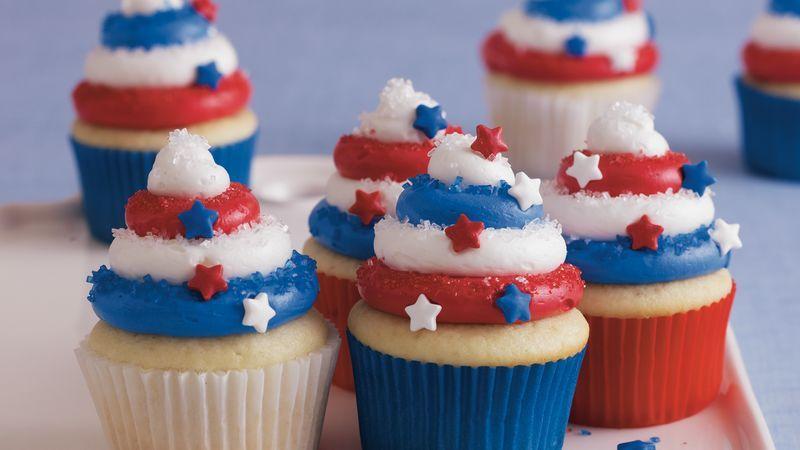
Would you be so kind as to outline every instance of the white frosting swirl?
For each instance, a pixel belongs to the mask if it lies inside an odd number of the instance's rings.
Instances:
[[[381,180],[373,180],[369,179],[355,180],[343,177],[335,172],[329,179],[326,188],[326,201],[333,206],[346,213],[354,203],[356,199],[356,190],[362,190],[369,193],[380,191],[382,200],[388,215],[395,215],[397,201],[403,190],[403,183],[395,182],[389,179]]]
[[[423,142],[428,139],[423,133],[413,127],[416,116],[416,110],[419,105],[433,107],[439,104],[427,94],[414,90],[412,81],[400,78],[392,78],[387,83],[380,94],[378,108],[372,112],[365,112],[360,115],[360,125],[353,134],[370,137],[385,142]]]
[[[751,31],[751,41],[766,48],[785,49],[789,50],[800,49],[800,20],[797,16],[789,15],[781,15],[770,13],[762,13],[756,20]]]
[[[524,11],[517,9],[507,12],[501,19],[499,28],[510,42],[522,48],[527,48],[549,53],[563,53],[566,41],[573,36],[578,35],[585,39],[587,44],[587,54],[608,56],[616,70],[631,70],[635,67],[637,50],[651,39],[647,15],[641,11],[625,14],[609,20],[580,22],[572,21],[559,22],[546,17],[526,15]]]
[[[267,275],[276,269],[284,266],[292,254],[291,242],[287,227],[273,218],[264,215],[259,223],[250,225],[246,224],[231,234],[218,234],[212,239],[196,239],[188,240],[180,236],[174,239],[165,239],[151,235],[143,237],[128,229],[114,229],[114,240],[109,249],[109,259],[111,268],[120,276],[129,279],[139,279],[148,274],[156,280],[165,280],[171,283],[181,283],[189,280],[194,276],[196,265],[201,264],[208,266],[223,265],[223,276],[227,279],[248,276],[257,272]]]
[[[430,154],[428,169],[430,176],[446,183],[452,183],[458,177],[462,177],[464,185],[498,185],[502,180],[513,186],[515,182],[515,175],[507,159],[499,153],[492,160],[488,160],[470,148],[476,138],[468,134],[453,133],[445,136],[438,140],[436,145]]]
[[[566,245],[557,223],[548,221],[533,221],[521,229],[486,229],[479,235],[480,247],[457,253],[452,249],[452,242],[446,235],[442,227],[428,223],[417,225],[399,221],[392,217],[386,217],[375,225],[375,255],[395,270],[463,276],[481,276],[548,273],[561,265],[566,259]]]
[[[177,9],[183,7],[186,2],[183,0],[122,0],[121,5],[121,10],[124,15],[129,16],[141,14],[152,14],[159,11],[170,9]]]
[[[85,79],[90,82],[119,88],[130,87],[159,87],[188,86],[193,84],[196,78],[196,70],[199,65],[215,62],[218,69],[223,76],[233,73],[238,67],[238,59],[235,49],[227,38],[213,28],[206,39],[180,45],[160,46],[147,50],[140,48],[134,49],[97,47],[88,55],[85,66]]]
[[[230,185],[230,179],[226,170],[221,166],[217,165],[209,151],[210,147],[206,139],[201,136],[191,134],[185,129],[170,132],[168,144],[158,152],[152,169],[148,177],[147,187],[150,192],[157,195],[184,197],[213,197],[226,191]]]
[[[623,153],[642,154],[646,156],[661,156],[669,151],[669,146],[665,138],[655,130],[654,117],[644,106],[636,105],[626,102],[615,102],[602,116],[598,118],[590,125],[587,136],[587,150],[598,153]]]

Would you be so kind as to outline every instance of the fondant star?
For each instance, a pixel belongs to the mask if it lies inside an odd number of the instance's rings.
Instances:
[[[587,156],[582,152],[578,151],[573,153],[573,164],[566,170],[566,174],[574,178],[578,183],[580,188],[585,188],[589,182],[602,179],[603,175],[599,168],[600,156],[601,155],[597,154],[591,156]]]
[[[568,55],[576,57],[582,57],[586,55],[587,48],[587,44],[586,40],[582,37],[578,35],[574,35],[566,40],[565,45],[565,51]]]
[[[635,12],[641,9],[641,0],[623,0],[623,4],[625,11],[630,12]]]
[[[639,220],[627,226],[626,230],[628,235],[632,239],[631,249],[636,250],[647,248],[654,250],[658,250],[658,239],[664,230],[663,226],[652,223],[647,215],[643,215]]]
[[[203,299],[207,301],[211,299],[217,292],[227,291],[228,285],[223,276],[223,265],[217,265],[209,267],[198,264],[195,268],[195,275],[188,283],[189,288],[200,293]]]
[[[470,221],[465,214],[461,214],[454,225],[445,228],[445,234],[451,240],[453,249],[457,254],[471,248],[480,248],[480,241],[479,237],[484,228],[484,223],[479,221]]]
[[[386,209],[383,203],[380,191],[368,193],[360,189],[356,190],[356,199],[354,204],[349,208],[349,212],[359,217],[361,221],[364,225],[369,225],[373,221],[375,217],[379,217],[386,214]]]
[[[196,69],[196,85],[205,86],[213,90],[216,90],[222,78],[222,74],[218,69],[216,63],[212,61],[206,64],[198,65]]]
[[[708,161],[702,161],[696,164],[686,164],[682,166],[683,177],[682,186],[684,188],[689,189],[701,196],[705,193],[707,187],[716,183],[716,179],[708,172]]]
[[[210,0],[193,0],[191,4],[194,9],[208,21],[213,23],[216,19],[218,8],[214,2]]]
[[[714,221],[714,225],[712,229],[709,229],[709,234],[714,241],[718,244],[720,251],[723,256],[727,254],[732,250],[742,248],[742,242],[739,236],[740,228],[740,224],[730,224],[719,218]]]
[[[477,125],[477,137],[471,146],[472,150],[478,153],[486,159],[491,161],[495,158],[497,154],[508,151],[508,146],[502,141],[502,127],[490,128],[484,125]]]
[[[540,191],[541,180],[537,178],[533,179],[529,178],[525,172],[517,172],[514,186],[509,189],[509,194],[516,199],[521,210],[526,211],[533,205],[541,205],[543,202]]]
[[[214,234],[213,226],[218,219],[219,215],[217,211],[206,208],[199,199],[194,201],[192,207],[188,210],[183,212],[178,215],[179,220],[183,223],[185,230],[185,238],[192,239],[200,237],[205,238],[212,238]]]
[[[245,312],[242,321],[242,325],[254,327],[258,332],[264,334],[267,330],[269,321],[276,315],[275,310],[270,306],[267,294],[262,292],[255,296],[255,298],[244,298],[243,303]]]
[[[431,303],[424,294],[420,294],[415,303],[405,308],[406,313],[410,319],[410,331],[415,332],[424,329],[436,332],[437,326],[436,318],[442,309],[442,306]]]
[[[428,106],[421,104],[416,108],[416,118],[413,123],[413,127],[424,134],[431,140],[439,131],[447,128],[447,122],[444,117],[441,106],[428,107]]]
[[[501,310],[507,323],[512,324],[518,322],[527,322],[531,320],[530,304],[532,299],[531,295],[522,291],[514,284],[510,284],[505,287],[503,295],[498,298],[495,303]]]

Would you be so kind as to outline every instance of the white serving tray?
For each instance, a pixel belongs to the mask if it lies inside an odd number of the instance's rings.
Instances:
[[[72,351],[96,320],[85,298],[89,287],[85,280],[90,271],[106,262],[106,247],[91,240],[83,223],[77,199],[60,203],[40,205],[9,205],[0,207],[0,299],[3,311],[0,315],[0,353],[4,361],[0,376],[0,447],[11,449],[45,449],[78,450],[107,448],[100,427]],[[724,380],[719,398],[706,410],[688,419],[664,426],[630,430],[617,430],[576,427],[568,431],[565,446],[569,450],[596,449],[612,450],[621,442],[659,437],[658,450],[681,449],[724,450],[772,450],[774,446],[763,416],[755,399],[733,332],[729,329]],[[294,244],[299,247],[308,235],[306,216],[323,192],[327,176],[334,170],[330,159],[323,157],[261,157],[256,160],[253,183],[256,194],[266,201],[265,210],[281,218],[292,228]],[[321,450],[359,449],[354,395],[333,387],[324,427]]]

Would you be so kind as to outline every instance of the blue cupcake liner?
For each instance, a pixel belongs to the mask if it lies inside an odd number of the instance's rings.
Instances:
[[[108,242],[112,240],[112,229],[125,227],[124,210],[128,198],[138,191],[146,188],[148,175],[153,165],[157,151],[134,151],[96,147],[84,144],[70,136],[78,168],[83,198],[83,207],[91,235],[101,241]],[[227,145],[212,148],[211,153],[218,164],[226,168],[232,181],[248,185],[250,178],[250,169],[258,133],[254,134],[244,140]]]
[[[378,352],[363,344],[348,332],[348,338],[353,366],[362,446],[364,450],[419,449],[509,449],[546,450],[562,448],[571,404],[584,351],[563,360],[528,366],[504,367],[462,367],[405,360]]]
[[[796,180],[800,180],[800,129],[797,125],[800,121],[800,100],[773,95],[765,92],[749,84],[740,77],[736,77],[736,84],[740,105],[742,139],[745,162],[751,170],[765,175]]]

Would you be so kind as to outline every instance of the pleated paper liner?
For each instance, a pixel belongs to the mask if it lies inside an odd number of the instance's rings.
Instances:
[[[157,151],[137,151],[102,148],[85,145],[71,137],[71,141],[77,164],[83,197],[83,207],[92,236],[102,241],[109,242],[113,239],[111,229],[125,227],[124,208],[129,197],[139,190],[146,188],[148,175],[153,165]],[[249,184],[251,163],[258,134],[254,134],[245,140],[228,145],[211,148],[211,152],[216,162],[227,169],[232,181]]]
[[[207,372],[164,370],[144,370],[133,365],[114,362],[92,352],[84,343],[75,351],[106,436],[114,450],[173,450],[180,449],[203,450],[258,450],[263,449],[312,450],[317,448],[326,406],[331,377],[340,340],[330,325],[329,339],[322,348],[303,357],[259,369]]]
[[[314,306],[323,316],[334,324],[340,335],[342,341],[332,382],[337,386],[350,391],[354,391],[353,374],[349,347],[346,338],[347,321],[351,308],[361,299],[355,281],[342,279],[317,272],[320,285],[320,292]]]
[[[715,303],[696,310],[669,316],[640,319],[621,319],[586,316],[590,329],[589,341],[576,392],[570,420],[576,424],[612,428],[636,428],[668,423],[688,417],[700,411],[713,402],[719,392],[723,371],[726,332],[730,310],[735,294],[735,284],[729,295]]]
[[[405,360],[372,350],[348,333],[354,372],[361,442],[364,450],[421,449],[526,449],[531,450],[562,449],[569,411],[583,352],[559,361],[517,367],[461,367]]]
[[[797,125],[800,121],[800,99],[780,97],[760,90],[738,77],[736,83],[740,104],[742,129],[743,149],[746,163],[753,171],[772,176],[800,180],[800,129]]]
[[[643,105],[652,111],[658,99],[661,85],[656,81],[627,85],[611,86],[599,81],[596,88],[585,87],[578,94],[565,83],[565,88],[554,87],[542,89],[526,85],[524,81],[508,82],[490,74],[486,86],[488,103],[493,123],[503,127],[503,138],[509,146],[508,156],[515,169],[524,171],[531,176],[546,178],[554,178],[562,158],[585,145],[586,133],[592,121],[604,113],[614,102],[623,100]]]

